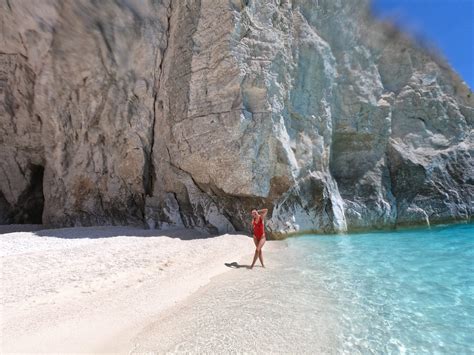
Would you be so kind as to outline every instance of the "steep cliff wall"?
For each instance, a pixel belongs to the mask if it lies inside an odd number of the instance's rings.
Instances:
[[[368,1],[282,0],[56,1],[3,0],[0,56],[0,220],[5,223],[37,221],[41,211],[43,223],[57,225],[124,224],[145,224],[151,227],[187,226],[218,232],[245,230],[250,208],[268,206],[272,213],[267,227],[275,235],[307,230],[329,231],[470,219],[473,212],[474,181],[473,142],[474,99],[470,90],[445,63],[423,50],[389,25],[376,22],[370,17]]]

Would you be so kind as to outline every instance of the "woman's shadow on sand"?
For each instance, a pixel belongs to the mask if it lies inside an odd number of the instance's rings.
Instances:
[[[243,265],[236,262],[232,262],[230,263],[225,263],[225,267],[226,266],[230,268],[238,269],[241,268],[250,268],[250,265]]]

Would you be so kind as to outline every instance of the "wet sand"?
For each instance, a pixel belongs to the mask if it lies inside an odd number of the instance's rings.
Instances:
[[[185,301],[170,308],[135,337],[133,353],[137,354],[148,353],[207,353],[216,354],[239,353],[288,353],[333,354],[341,347],[337,320],[332,317],[330,305],[333,301],[331,295],[319,288],[309,289],[302,281],[301,268],[292,265],[298,255],[292,255],[292,251],[285,247],[285,241],[271,246],[265,253],[267,268],[256,267],[252,270],[237,266],[234,270],[214,277],[210,283],[189,297]]]

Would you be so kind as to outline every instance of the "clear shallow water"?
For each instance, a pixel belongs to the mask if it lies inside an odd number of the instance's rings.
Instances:
[[[339,327],[337,336],[343,349],[348,352],[359,351],[363,353],[385,353],[389,352],[463,354],[474,353],[474,224],[437,227],[429,229],[378,233],[356,234],[349,236],[306,236],[289,240],[290,248],[296,249],[301,256],[298,262],[305,284],[309,287],[319,287],[331,294],[334,301],[332,314],[337,320]]]
[[[251,271],[243,267],[232,270],[212,281],[210,285],[196,294],[186,303],[172,310],[141,333],[136,339],[134,352],[213,353],[288,353],[335,354],[474,354],[474,224],[391,232],[359,234],[340,236],[305,236],[287,239],[288,246],[266,254],[267,269],[257,268]]]

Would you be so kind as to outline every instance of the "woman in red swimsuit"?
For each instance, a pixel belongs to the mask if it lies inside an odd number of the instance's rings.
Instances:
[[[261,263],[262,267],[264,267],[262,251],[262,248],[266,241],[264,226],[264,218],[266,217],[268,210],[266,209],[258,210],[254,209],[251,213],[252,213],[252,221],[253,237],[256,248],[255,253],[252,264],[251,263],[250,269],[252,269],[258,257]]]

